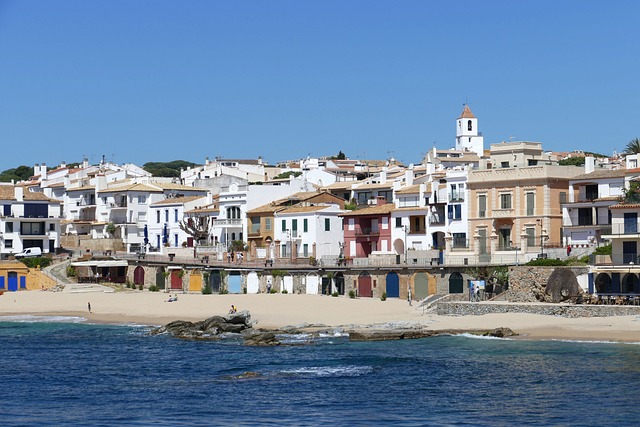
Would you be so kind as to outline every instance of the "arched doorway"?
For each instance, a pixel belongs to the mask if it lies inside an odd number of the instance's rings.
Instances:
[[[157,288],[161,290],[165,290],[166,283],[165,274],[164,276],[165,271],[163,267],[159,267],[156,271],[155,283]]]
[[[201,292],[202,290],[203,285],[202,274],[200,270],[196,269],[192,271],[191,272],[189,276],[189,292]]]
[[[461,273],[457,272],[452,272],[449,278],[449,293],[463,293],[464,291],[464,281]]]
[[[634,273],[629,273],[624,276],[622,282],[622,293],[638,293],[639,286],[640,282],[637,275]]]
[[[319,279],[318,275],[314,273],[311,273],[306,276],[306,288],[305,292],[308,294],[312,294],[314,295],[318,294],[319,283]]]
[[[596,278],[595,283],[596,293],[612,293],[612,283],[611,278],[608,274],[604,273],[600,273]]]
[[[218,270],[214,270],[210,272],[209,277],[209,281],[211,288],[212,293],[220,293],[221,276],[219,271]]]
[[[134,284],[137,285],[144,285],[144,281],[145,273],[144,268],[141,266],[137,266],[134,270]]]
[[[258,275],[255,271],[251,271],[247,276],[247,293],[250,294],[255,294],[259,293],[259,280]]]
[[[335,288],[339,295],[345,295],[345,282],[344,278],[343,273],[339,272],[340,273],[336,273],[333,279],[334,284]]]
[[[240,272],[236,271],[232,271],[234,272],[230,272],[229,276],[227,277],[228,283],[228,293],[233,294],[240,294],[241,292],[241,277]]]
[[[440,249],[444,249],[445,245],[445,233],[440,231],[432,233],[432,249],[436,250]]]
[[[428,274],[424,272],[419,272],[414,275],[414,292],[415,294],[414,299],[418,301],[425,299],[429,295],[428,290]]]
[[[291,275],[287,275],[282,278],[283,282],[283,290],[286,290],[288,294],[289,293],[293,293],[293,278]]]
[[[405,253],[405,244],[403,240],[401,239],[396,239],[393,244],[394,251],[395,255],[404,255]]]
[[[389,272],[386,276],[386,293],[388,298],[399,298],[400,295],[399,290],[399,277],[397,273],[393,272]]]
[[[373,297],[372,290],[372,282],[370,274],[367,272],[361,272],[358,278],[358,297]]]
[[[172,269],[171,271],[170,278],[171,276],[170,283],[170,289],[173,290],[183,290],[183,283],[182,279],[183,273],[181,269]]]

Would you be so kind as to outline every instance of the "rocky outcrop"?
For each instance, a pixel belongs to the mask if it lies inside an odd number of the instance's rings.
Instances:
[[[190,339],[218,339],[223,333],[234,333],[238,334],[252,327],[251,316],[247,310],[226,316],[214,316],[202,321],[194,322],[179,320],[171,322],[164,326],[155,329],[150,333],[153,335],[164,333],[168,333],[177,338]]]
[[[424,338],[443,335],[453,335],[468,334],[484,336],[501,337],[499,338],[517,336],[518,334],[508,328],[497,328],[488,330],[455,330],[451,329],[443,330],[415,329],[402,330],[372,329],[368,329],[348,331],[350,341],[375,341]]]
[[[276,346],[281,344],[274,333],[269,331],[250,331],[248,330],[243,334],[244,344],[250,346]]]

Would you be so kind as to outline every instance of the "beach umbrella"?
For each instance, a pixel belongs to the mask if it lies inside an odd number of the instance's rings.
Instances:
[[[145,223],[144,230],[144,243],[145,247],[149,242],[148,235],[148,227]]]

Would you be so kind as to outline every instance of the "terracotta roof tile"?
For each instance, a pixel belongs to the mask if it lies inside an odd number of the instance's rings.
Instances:
[[[381,215],[388,214],[395,210],[395,205],[391,203],[388,203],[383,205],[371,206],[364,208],[339,214],[339,216],[347,217],[352,216]]]

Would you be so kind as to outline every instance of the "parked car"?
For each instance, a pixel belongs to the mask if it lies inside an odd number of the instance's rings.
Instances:
[[[36,257],[42,256],[42,250],[38,247],[30,247],[32,248],[27,248],[15,255],[16,260],[17,259],[21,258]]]

